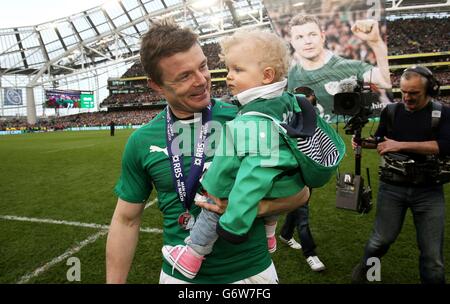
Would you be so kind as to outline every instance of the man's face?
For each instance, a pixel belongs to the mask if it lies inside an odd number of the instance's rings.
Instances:
[[[148,85],[153,89],[164,95],[171,109],[177,117],[182,118],[192,116],[193,113],[202,111],[210,102],[210,97],[211,79],[207,64],[207,60],[201,48],[198,44],[194,44],[188,51],[178,53],[160,60],[159,67],[162,72],[162,84],[159,85],[150,80]]]
[[[246,90],[263,85],[263,71],[258,62],[259,52],[258,50],[249,51],[249,48],[244,47],[241,43],[230,48],[226,56],[225,61],[228,71],[226,81],[229,88],[233,95],[236,95]]]
[[[427,105],[429,99],[426,94],[426,87],[421,77],[417,76],[418,77],[412,77],[408,80],[404,78],[401,78],[400,85],[400,89],[402,93],[402,100],[406,107],[410,111],[416,111],[421,109]]]
[[[306,23],[306,24],[294,26],[291,29],[291,43],[295,50],[297,54],[303,58],[308,60],[312,60],[318,57],[322,53],[324,49],[325,37],[321,31],[318,25],[314,23]]]

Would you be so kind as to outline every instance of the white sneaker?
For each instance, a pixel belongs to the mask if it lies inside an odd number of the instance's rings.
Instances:
[[[303,247],[293,238],[292,238],[288,240],[284,238],[280,235],[279,237],[282,242],[286,244],[290,247],[294,249],[300,249]]]
[[[312,271],[316,271],[317,272],[322,271],[326,269],[325,265],[322,263],[318,257],[319,256],[311,256],[306,259],[306,260]]]

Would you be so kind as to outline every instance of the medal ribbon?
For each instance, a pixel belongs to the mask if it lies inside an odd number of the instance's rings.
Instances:
[[[177,154],[172,150],[172,143],[177,134],[174,132],[173,127],[174,121],[169,107],[166,108],[166,131],[167,149],[171,165],[172,173],[175,189],[178,195],[179,199],[182,203],[185,210],[190,210],[199,183],[199,179],[202,173],[206,155],[205,154],[206,147],[209,134],[208,131],[210,122],[212,118],[212,106],[211,104],[202,111],[201,127],[195,138],[196,142],[194,153],[190,168],[189,174],[188,178],[184,172],[183,159],[183,155]]]

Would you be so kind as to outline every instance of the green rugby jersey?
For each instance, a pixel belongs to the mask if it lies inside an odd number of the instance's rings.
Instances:
[[[222,140],[211,165],[201,183],[208,193],[221,198],[228,198],[228,204],[226,212],[219,218],[220,229],[224,229],[227,233],[242,241],[248,238],[253,241],[247,233],[256,217],[260,200],[264,198],[277,198],[290,196],[300,191],[305,186],[301,177],[298,163],[287,143],[279,136],[278,128],[273,128],[272,120],[264,117],[242,114],[249,114],[253,111],[268,115],[280,122],[287,122],[294,112],[300,111],[296,98],[292,94],[285,92],[282,96],[270,99],[257,99],[242,107],[239,114],[233,121],[226,123],[226,128],[223,128]],[[269,165],[270,155],[277,155]]]
[[[163,233],[164,245],[177,245],[184,244],[184,239],[190,234],[178,225],[178,216],[185,211],[176,193],[172,178],[171,167],[167,153],[166,136],[166,111],[162,111],[159,115],[146,125],[137,130],[130,136],[123,155],[121,176],[115,188],[116,194],[123,200],[133,203],[144,203],[148,198],[153,188],[157,189],[158,206],[163,214]],[[214,246],[213,252],[207,256],[194,280],[190,280],[176,271],[172,272],[172,267],[163,259],[162,269],[166,273],[182,280],[197,283],[228,283],[244,279],[262,272],[270,266],[271,258],[267,250],[267,243],[263,220],[258,218],[249,230],[250,240],[239,245],[235,245],[219,238]],[[235,106],[219,101],[213,101],[212,119],[223,124],[236,116],[237,110]],[[188,177],[192,158],[187,156],[183,158],[184,171]],[[190,212],[197,217],[201,209],[193,205]],[[206,162],[212,162],[212,156],[208,156]],[[192,149],[196,143],[192,140]],[[192,130],[194,123],[190,124]]]
[[[333,106],[333,96],[325,89],[329,86],[333,87],[341,80],[354,76],[359,80],[363,81],[363,74],[372,69],[374,66],[362,61],[345,59],[339,56],[333,55],[330,60],[320,68],[313,70],[306,70],[297,64],[292,67],[288,75],[288,89],[290,92],[294,92],[295,88],[303,86],[311,88],[314,92],[318,100],[319,104],[323,106],[326,121],[331,122],[330,118],[331,118]]]

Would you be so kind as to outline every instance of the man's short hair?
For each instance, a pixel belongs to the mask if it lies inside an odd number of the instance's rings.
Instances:
[[[428,79],[422,75],[416,72],[412,71],[406,71],[401,75],[401,79],[404,79],[409,80],[413,78],[420,78],[425,89],[428,85]]]
[[[162,71],[159,66],[160,60],[164,58],[169,57],[177,53],[188,51],[195,43],[198,43],[198,35],[188,28],[182,28],[178,26],[174,20],[168,18],[155,22],[141,40],[140,57],[141,63],[148,77],[152,79],[156,83],[160,85],[162,84]]]
[[[313,16],[308,15],[298,14],[291,18],[290,22],[289,23],[289,29],[290,29],[295,26],[299,26],[310,23],[314,23],[319,27],[320,31],[322,31],[322,27],[320,23],[319,19]]]
[[[227,54],[232,47],[241,44],[251,49],[253,56],[259,61],[259,65],[261,68],[272,67],[275,72],[275,76],[274,81],[277,82],[282,80],[286,75],[288,71],[290,60],[289,50],[286,43],[282,38],[271,32],[270,32],[257,29],[249,31],[241,30],[236,31],[233,35],[226,37],[220,41],[221,50],[220,59],[226,61]]]

